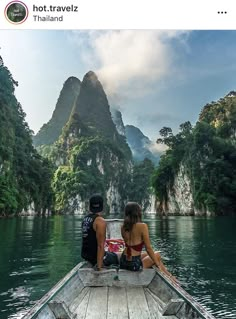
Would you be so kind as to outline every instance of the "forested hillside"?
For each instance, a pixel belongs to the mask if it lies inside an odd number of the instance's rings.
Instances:
[[[15,88],[18,84],[13,78],[10,72],[3,62],[0,56],[0,148],[0,215],[19,213],[23,210],[42,211],[51,206],[52,196],[50,187],[51,171],[49,162],[41,157],[34,148],[32,144],[32,134],[25,120],[25,115],[20,104],[17,100],[14,94]]]
[[[171,128],[164,127],[160,132],[161,138],[156,142],[166,144],[168,148],[167,152],[161,158],[160,165],[156,171],[153,180],[153,185],[156,191],[156,195],[160,201],[160,209],[165,212],[169,213],[208,214],[227,215],[236,213],[236,136],[236,96],[235,92],[231,92],[219,101],[206,104],[200,113],[199,120],[193,128],[189,121],[181,125],[179,133],[175,135],[172,132]]]
[[[40,146],[40,152],[55,164],[55,171],[52,180],[52,185],[55,196],[55,210],[64,213],[82,213],[87,211],[88,207],[88,200],[92,193],[99,192],[104,196],[107,211],[119,213],[123,207],[125,202],[128,198],[127,187],[130,180],[130,174],[132,163],[132,155],[124,137],[118,133],[111,117],[110,109],[107,98],[102,86],[95,73],[90,71],[85,75],[81,84],[79,94],[68,120],[67,124],[63,127],[61,135],[52,146]]]

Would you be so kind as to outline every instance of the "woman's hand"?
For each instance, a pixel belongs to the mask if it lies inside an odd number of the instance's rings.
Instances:
[[[156,263],[156,265],[160,270],[160,271],[166,275],[169,279],[173,281],[177,284],[179,284],[179,283],[175,276],[174,276],[169,272],[161,261],[160,262],[158,266]]]
[[[170,280],[171,280],[176,284],[180,286],[180,283],[175,276],[171,275],[169,276]]]

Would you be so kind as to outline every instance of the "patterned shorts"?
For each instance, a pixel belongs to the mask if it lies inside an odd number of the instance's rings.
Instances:
[[[132,260],[127,260],[127,256],[124,254],[122,254],[120,260],[120,269],[124,269],[132,271],[138,271],[143,269],[143,265],[142,263],[141,256],[132,256]]]

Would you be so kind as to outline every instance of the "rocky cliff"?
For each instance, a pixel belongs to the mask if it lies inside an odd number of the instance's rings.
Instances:
[[[235,136],[236,124],[236,96],[235,92],[231,92],[218,101],[209,103],[202,108],[197,124],[193,128],[188,121],[180,126],[180,132],[174,136],[170,128],[163,128],[162,133],[162,137],[158,141],[166,144],[169,148],[163,157],[157,170],[153,182],[157,196],[160,201],[160,212],[167,214],[194,215],[221,215],[236,214],[236,202],[235,198],[236,184],[236,140]]]
[[[49,145],[54,143],[58,139],[62,132],[62,129],[67,122],[72,111],[73,107],[75,107],[76,101],[80,91],[80,84],[81,84],[80,80],[75,77],[69,77],[65,82],[61,91],[54,111],[50,120],[40,128],[39,132],[34,136],[33,141],[35,146],[37,147],[41,145]]]
[[[186,171],[185,165],[181,164],[179,168],[178,173],[175,175],[173,185],[171,188],[168,188],[168,200],[166,210],[166,212],[167,210],[169,215],[194,215],[194,204],[191,185],[191,181]]]
[[[23,211],[44,212],[51,207],[51,192],[50,185],[51,171],[47,161],[42,158],[33,147],[32,142],[31,131],[25,120],[25,114],[20,104],[15,97],[15,88],[18,84],[13,78],[10,72],[3,62],[2,58],[0,57],[0,148],[0,215],[9,215],[18,214]]]
[[[114,108],[111,108],[111,111],[112,119],[115,125],[117,130],[120,135],[124,136],[126,135],[125,131],[125,127],[123,122],[122,115],[120,111]]]
[[[95,73],[90,71],[84,77],[80,87],[80,92],[69,120],[63,130],[62,134],[55,145],[51,155],[57,166],[54,177],[53,188],[56,195],[55,205],[57,211],[78,213],[83,213],[88,204],[88,200],[92,193],[99,192],[103,194],[106,204],[106,210],[115,213],[119,213],[123,209],[124,203],[127,199],[127,194],[126,190],[130,177],[132,155],[124,137],[118,133],[111,117],[110,109],[107,98],[102,86]]]
[[[113,213],[121,212],[126,201],[131,199],[140,202],[144,209],[150,209],[152,200],[150,185],[150,177],[154,168],[153,164],[148,161],[141,162],[146,157],[153,157],[146,147],[151,142],[136,128],[146,142],[135,144],[135,152],[144,154],[144,148],[146,156],[140,157],[139,162],[133,166],[133,157],[127,141],[121,112],[115,109],[111,109],[105,92],[95,73],[90,70],[84,77],[82,82],[74,78],[70,78],[65,82],[54,111],[51,120],[41,128],[34,140],[41,155],[49,159],[55,166],[55,172],[52,183],[55,197],[55,210],[65,213],[84,213],[88,207],[88,199],[93,192],[101,192],[104,196],[106,204],[106,211]],[[139,187],[135,184],[138,179]]]

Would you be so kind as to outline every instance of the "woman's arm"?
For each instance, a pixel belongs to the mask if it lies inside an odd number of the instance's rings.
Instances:
[[[149,236],[149,232],[147,224],[143,224],[143,228],[142,233],[143,240],[146,248],[146,250],[149,256],[152,260],[154,264],[155,265],[163,272],[167,275],[171,277],[173,277],[170,272],[168,272],[161,259],[161,257],[159,253],[154,253],[153,249],[152,248]]]
[[[168,276],[175,280],[177,279],[167,270],[167,269],[164,265],[161,259],[161,256],[159,252],[157,257],[156,255],[155,255],[158,260],[159,258],[159,266],[158,266],[160,270],[166,274]]]
[[[158,259],[156,258],[153,250],[151,244],[149,236],[149,232],[147,224],[144,223],[142,229],[142,236],[144,244],[145,244],[146,250],[149,256],[157,267],[159,267],[160,263]]]

